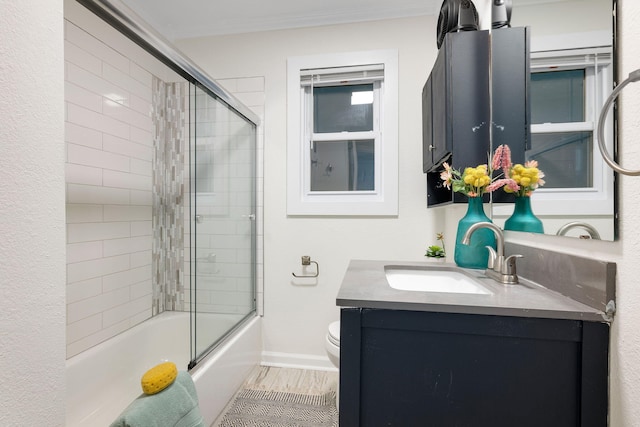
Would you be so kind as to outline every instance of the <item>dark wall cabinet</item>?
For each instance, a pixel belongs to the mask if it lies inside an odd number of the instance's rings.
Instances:
[[[466,198],[443,187],[439,177],[443,162],[447,161],[458,169],[485,163],[492,146],[508,144],[512,151],[512,157],[515,163],[524,162],[524,149],[530,145],[529,72],[529,36],[527,28],[505,28],[491,31],[470,31],[447,34],[428,79],[423,89],[422,99],[423,115],[423,172],[427,173],[428,193],[428,205],[433,206],[451,202],[466,202]]]
[[[340,426],[377,426],[538,427],[543,426],[566,427],[602,427],[607,425],[608,399],[608,347],[609,325],[604,323],[564,320],[368,309],[348,308],[341,311]]]

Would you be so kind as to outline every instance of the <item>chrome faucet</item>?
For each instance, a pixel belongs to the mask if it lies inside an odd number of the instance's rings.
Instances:
[[[471,236],[474,232],[481,228],[487,228],[493,231],[496,237],[497,251],[490,246],[486,246],[489,252],[489,258],[487,267],[485,274],[489,277],[503,284],[514,284],[518,283],[518,277],[516,273],[516,259],[522,257],[522,255],[516,254],[509,256],[505,258],[504,253],[504,236],[502,230],[494,224],[489,222],[480,222],[472,225],[465,233],[461,242],[462,244],[469,245]]]
[[[576,228],[580,228],[584,229],[588,233],[591,239],[596,239],[600,240],[601,238],[597,230],[593,226],[589,224],[584,222],[580,222],[576,221],[577,222],[570,222],[564,225],[557,231],[556,235],[560,236],[564,236],[571,229]],[[590,238],[585,236],[580,236],[580,238]]]

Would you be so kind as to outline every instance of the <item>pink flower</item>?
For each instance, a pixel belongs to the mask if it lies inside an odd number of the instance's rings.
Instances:
[[[487,192],[491,192],[496,190],[504,186],[505,186],[510,190],[515,191],[513,192],[518,191],[520,187],[518,185],[513,179],[507,178],[503,178],[505,179],[500,179],[495,181],[488,186],[486,190]]]
[[[451,185],[453,177],[451,168],[446,161],[443,164],[444,169],[445,170],[440,173],[440,177],[447,189],[451,189]]]
[[[520,187],[515,180],[511,179],[507,179],[506,187],[510,190],[514,192],[520,190]]]
[[[511,152],[509,146],[504,144],[497,147],[494,153],[492,161],[492,168],[495,170],[502,169],[506,177],[507,176],[512,165],[511,158]]]
[[[537,185],[538,187],[540,186],[544,186],[545,182],[545,180],[540,178],[538,181]]]

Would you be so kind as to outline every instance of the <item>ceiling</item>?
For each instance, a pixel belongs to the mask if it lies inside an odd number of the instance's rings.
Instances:
[[[170,40],[207,36],[325,25],[434,14],[438,13],[443,0],[226,0],[121,0],[130,8],[165,37]],[[545,3],[564,0],[513,0],[514,6],[536,3]],[[475,5],[487,0],[474,0]]]

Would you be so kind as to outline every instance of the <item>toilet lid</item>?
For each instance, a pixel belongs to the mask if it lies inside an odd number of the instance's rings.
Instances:
[[[330,324],[328,328],[328,337],[330,341],[334,344],[339,346],[340,342],[340,323],[339,321],[335,321]]]

